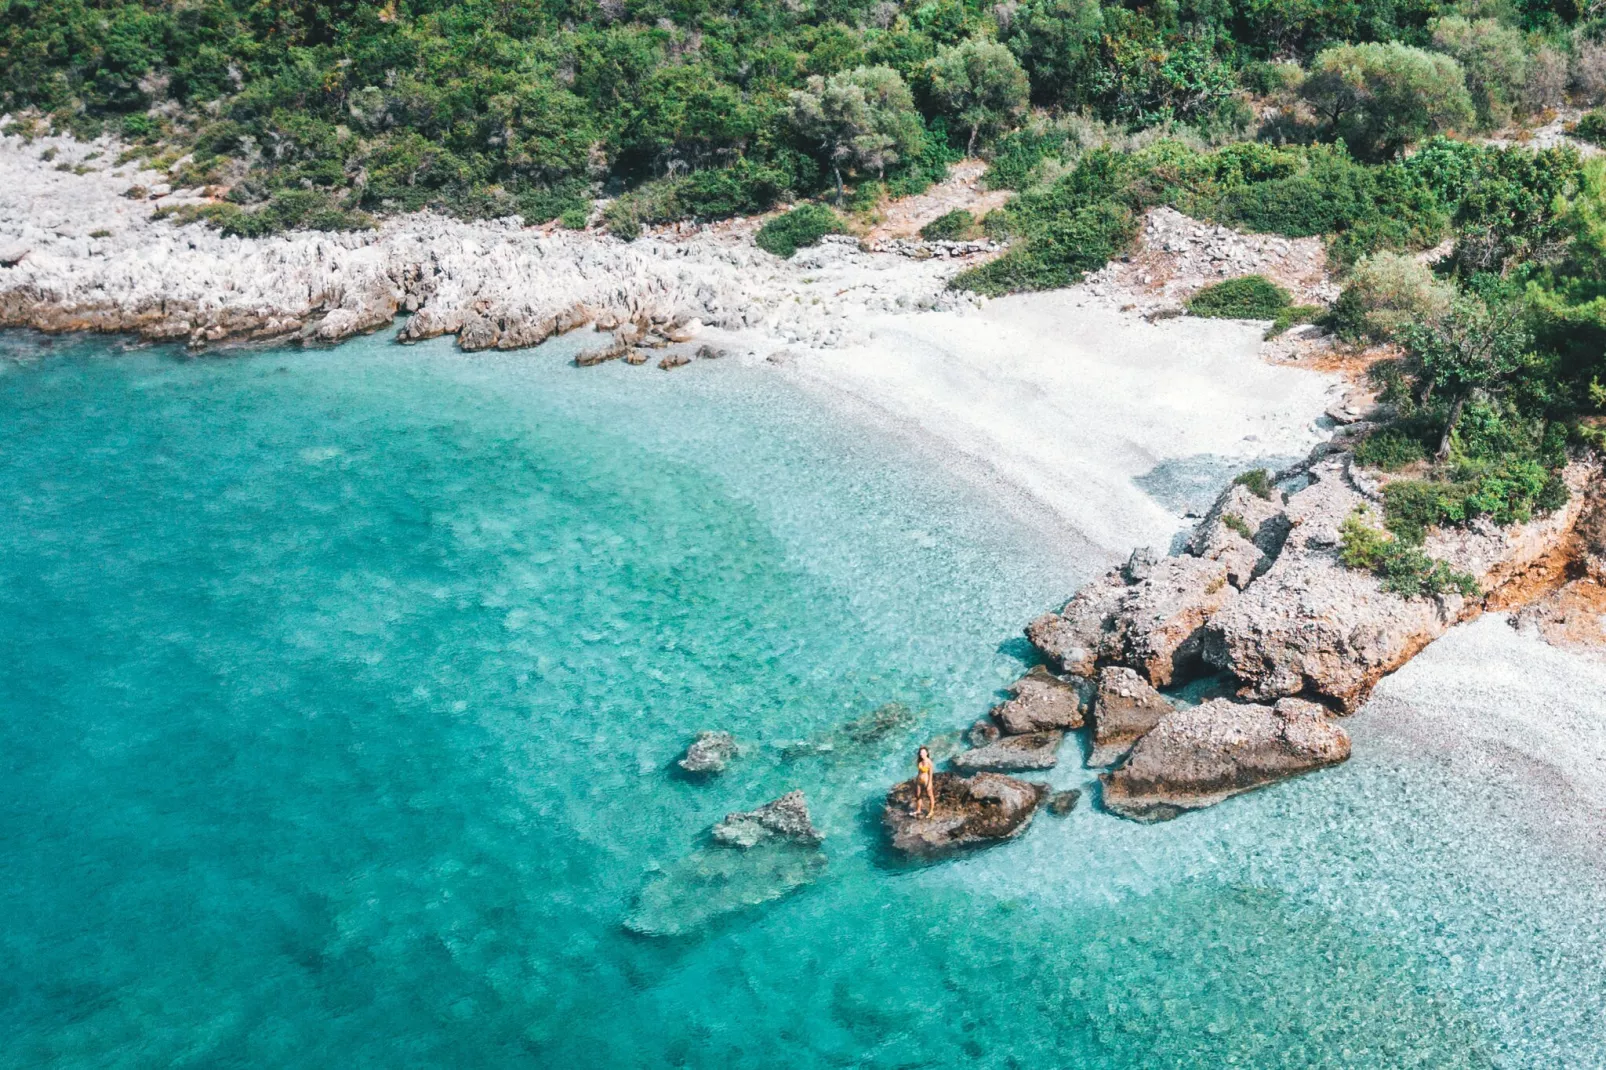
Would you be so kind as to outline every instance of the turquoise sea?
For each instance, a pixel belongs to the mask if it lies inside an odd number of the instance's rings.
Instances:
[[[865,425],[766,370],[702,361],[672,375],[621,366],[577,370],[550,352],[464,356],[443,343],[404,348],[376,336],[339,347],[203,357],[104,340],[0,336],[0,1067],[1064,1067],[1606,1067],[1606,894],[1599,860],[1526,833],[1503,789],[1447,774],[1445,764],[1356,717],[1354,762],[1155,828],[1115,820],[1085,803],[1065,819],[1042,815],[1022,840],[958,860],[911,868],[885,856],[876,831],[877,801],[919,741],[968,726],[1030,660],[1018,629],[1105,563],[1028,523],[895,433]],[[795,788],[805,789],[829,860],[809,884],[743,908],[791,882],[725,865],[703,840],[710,823]],[[726,775],[700,784],[675,773],[673,761],[700,728],[731,729],[745,748]],[[865,742],[839,729],[896,702],[910,722]],[[1092,780],[1073,758],[1052,779],[1068,787]]]

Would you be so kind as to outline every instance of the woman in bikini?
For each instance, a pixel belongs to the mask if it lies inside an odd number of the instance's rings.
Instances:
[[[917,756],[917,772],[915,794],[915,806],[912,812],[914,816],[919,817],[923,798],[929,801],[929,811],[925,816],[934,817],[936,805],[934,783],[934,765],[925,746],[920,746]]]

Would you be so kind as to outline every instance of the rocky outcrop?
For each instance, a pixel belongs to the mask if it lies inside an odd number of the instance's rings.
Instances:
[[[340,233],[296,232],[260,238],[227,237],[203,225],[153,218],[152,208],[211,203],[201,191],[170,191],[136,165],[104,168],[123,148],[108,138],[92,143],[45,137],[26,147],[18,136],[0,138],[0,326],[119,332],[200,346],[227,341],[283,339],[329,342],[387,327],[399,316],[410,315],[398,337],[407,342],[454,334],[462,350],[519,349],[594,323],[609,333],[647,316],[664,342],[686,342],[700,324],[728,330],[759,330],[784,343],[826,347],[850,341],[867,313],[968,307],[978,299],[946,288],[947,279],[967,265],[963,259],[916,261],[863,252],[855,239],[835,236],[785,261],[754,248],[748,227],[675,228],[628,243],[597,234],[525,226],[519,218],[467,222],[424,213],[389,218],[372,230]],[[654,339],[622,331],[592,355],[613,360]],[[60,164],[82,164],[84,174],[60,171],[40,158],[48,148]],[[123,195],[135,184],[161,192],[155,202]]]
[[[1579,542],[1579,561],[1585,576],[1598,584],[1606,586],[1606,490],[1597,490],[1580,519],[1577,530]]]
[[[824,837],[813,825],[802,790],[794,790],[752,811],[730,813],[710,830],[713,838],[720,843],[743,848],[750,848],[769,839],[782,839],[809,845],[818,845]]]
[[[1307,771],[1343,762],[1351,754],[1348,734],[1317,704],[1289,698],[1270,706],[1217,699],[1170,714],[1139,741],[1121,769],[1101,775],[1104,808],[1123,816],[1144,822],[1171,819],[1184,812],[1214,805],[1228,798]]]
[[[701,775],[710,775],[722,772],[737,752],[737,745],[731,733],[720,731],[701,731],[677,764],[686,772]]]
[[[1204,623],[1238,594],[1229,581],[1229,568],[1223,561],[1189,555],[1161,558],[1140,550],[1124,565],[1078,593],[1060,612],[1040,618],[1028,628],[1028,637],[1066,673],[1092,677],[1100,663],[1115,662],[1139,667],[1156,686],[1166,686],[1176,677],[1190,673],[1201,658]]]
[[[955,768],[965,771],[985,770],[1005,772],[1050,769],[1057,765],[1057,752],[1064,739],[1064,731],[1054,730],[1004,736],[995,742],[960,753],[951,760]]]
[[[911,779],[893,787],[886,798],[882,820],[894,848],[908,856],[927,858],[1010,839],[1023,833],[1049,790],[1046,785],[1029,783],[994,773],[980,773],[967,778],[945,772],[935,774],[936,811],[933,816],[914,817],[915,782]]]
[[[1228,582],[1240,590],[1264,573],[1280,554],[1293,525],[1283,507],[1280,492],[1263,498],[1245,485],[1234,485],[1220,497],[1204,520],[1199,524],[1190,540],[1188,550],[1191,555],[1221,562],[1226,567]]]
[[[1090,767],[1111,766],[1123,759],[1133,745],[1176,708],[1134,670],[1111,665],[1102,671],[1092,714],[1093,727],[1092,746],[1087,762]]]
[[[1287,509],[1293,532],[1271,569],[1210,621],[1204,646],[1206,660],[1240,680],[1244,697],[1263,700],[1296,695],[1315,697],[1347,712],[1358,708],[1376,684],[1457,623],[1482,613],[1486,599],[1457,595],[1409,598],[1387,591],[1376,575],[1346,568],[1339,560],[1340,526],[1351,513],[1370,502],[1345,476],[1345,459],[1335,458],[1312,467],[1313,484],[1290,499]],[[1429,555],[1473,576],[1487,595],[1495,595],[1533,569],[1553,569],[1550,559],[1564,546],[1585,505],[1587,484],[1598,475],[1591,464],[1571,465],[1565,475],[1574,493],[1566,506],[1529,523],[1502,529],[1483,521],[1465,529],[1432,532],[1424,549]]]
[[[1016,735],[1048,730],[1073,730],[1083,727],[1083,714],[1080,693],[1074,684],[1060,679],[1041,667],[1036,667],[1010,687],[1012,699],[992,709],[992,715],[1002,732]]]
[[[1525,523],[1503,529],[1485,521],[1429,533],[1423,551],[1476,581],[1482,593],[1410,597],[1388,590],[1379,575],[1346,567],[1340,558],[1342,524],[1359,510],[1378,510],[1389,476],[1359,470],[1341,444],[1328,443],[1277,482],[1299,488],[1261,496],[1245,485],[1224,492],[1177,557],[1158,559],[1144,551],[1078,592],[1062,610],[1033,621],[1027,634],[1064,672],[1100,677],[1089,765],[1114,764],[1130,748],[1125,764],[1105,778],[1110,807],[1131,816],[1170,816],[1286,775],[1343,759],[1348,744],[1321,711],[1351,712],[1365,701],[1376,683],[1455,625],[1489,609],[1521,606],[1606,562],[1606,483],[1598,460],[1575,461],[1562,472],[1571,494],[1567,505]],[[1247,705],[1219,702],[1177,713],[1157,690],[1213,671],[1225,674]],[[1597,586],[1575,586],[1531,622],[1576,639]]]
[[[1050,813],[1056,816],[1065,816],[1073,811],[1081,797],[1082,793],[1079,789],[1069,789],[1052,793],[1046,806]]]
[[[823,837],[812,825],[802,792],[793,791],[751,812],[729,814],[711,830],[710,840],[687,855],[663,866],[645,883],[623,925],[632,931],[652,936],[678,936],[693,933],[727,915],[775,900],[817,879],[827,866],[827,858],[820,847]]]

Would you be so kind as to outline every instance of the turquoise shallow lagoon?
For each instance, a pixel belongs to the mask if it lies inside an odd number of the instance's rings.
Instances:
[[[1599,859],[1525,832],[1508,791],[1448,774],[1444,763],[1357,716],[1355,762],[1162,826],[1143,828],[1082,807],[1065,819],[1043,815],[1022,841],[933,867],[899,867],[879,849],[875,803],[919,740],[968,725],[1027,662],[1018,628],[1099,566],[1071,536],[1051,540],[899,437],[855,423],[761,369],[700,363],[673,375],[618,366],[579,371],[546,353],[464,357],[443,344],[401,348],[375,337],[327,351],[272,351],[221,358],[13,335],[0,338],[0,1058],[3,1067],[1361,1067],[1606,1066],[1606,899]],[[805,788],[829,863],[808,887],[669,937],[626,928],[644,892],[674,878],[714,820]],[[895,701],[913,710],[914,724],[870,744],[803,756],[788,748]],[[699,785],[673,773],[673,761],[699,728],[732,729],[745,751],[724,777]],[[1052,778],[1067,787],[1091,780],[1073,759]]]

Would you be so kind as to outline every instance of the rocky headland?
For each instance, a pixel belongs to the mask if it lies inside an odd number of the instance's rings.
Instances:
[[[1340,444],[1329,444],[1259,488],[1241,482],[1228,489],[1175,556],[1143,550],[1079,591],[1065,606],[1032,622],[1026,634],[1059,673],[1097,685],[1089,766],[1119,766],[1101,776],[1106,809],[1141,821],[1170,818],[1296,774],[1345,761],[1351,746],[1338,718],[1361,707],[1377,684],[1455,626],[1489,611],[1529,606],[1540,624],[1600,588],[1600,550],[1606,543],[1606,488],[1599,459],[1574,460],[1562,473],[1570,495],[1563,507],[1506,529],[1485,521],[1429,533],[1425,552],[1475,579],[1480,594],[1403,595],[1390,590],[1376,573],[1347,567],[1340,559],[1341,525],[1360,510],[1381,510],[1383,476],[1363,470]],[[1213,676],[1232,696],[1181,707],[1159,691]]]

